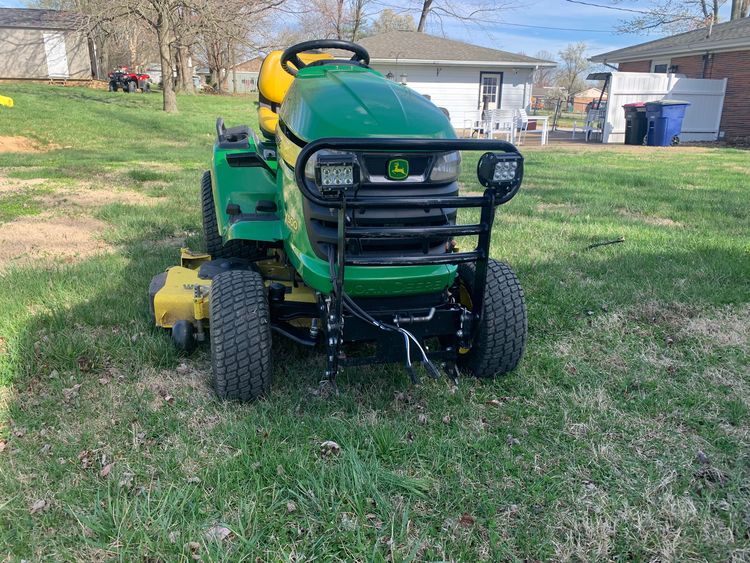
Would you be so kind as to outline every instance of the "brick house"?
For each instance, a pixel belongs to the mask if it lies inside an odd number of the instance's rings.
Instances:
[[[721,123],[721,129],[728,140],[750,140],[750,16],[728,22],[613,51],[592,57],[590,61],[612,65],[617,64],[620,72],[674,73],[690,78],[728,79]]]

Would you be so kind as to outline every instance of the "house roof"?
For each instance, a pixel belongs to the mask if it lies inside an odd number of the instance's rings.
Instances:
[[[750,18],[741,18],[736,20],[713,25],[712,27],[699,29],[609,52],[594,56],[590,60],[594,62],[618,62],[649,59],[654,56],[671,55],[720,50],[750,49]]]
[[[0,28],[16,28],[39,29],[64,30],[73,30],[79,28],[81,15],[71,12],[56,10],[15,8],[0,8]]]
[[[233,69],[239,72],[258,72],[263,61],[263,58],[259,57],[254,57],[254,58],[246,60],[237,64]]]
[[[488,48],[414,31],[393,31],[361,39],[358,42],[369,51],[372,62],[396,62],[410,64],[431,64],[489,66],[509,65],[530,67],[539,66],[556,66],[556,63],[509,52]]]

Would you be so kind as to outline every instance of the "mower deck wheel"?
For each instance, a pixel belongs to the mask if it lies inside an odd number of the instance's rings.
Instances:
[[[192,352],[195,348],[196,344],[194,327],[191,322],[184,320],[180,320],[175,322],[172,328],[171,335],[174,343],[177,348],[187,353]]]
[[[263,256],[252,241],[234,240],[224,243],[219,232],[212,190],[211,171],[205,171],[202,177],[201,184],[202,214],[205,241],[206,245],[206,252],[214,258],[237,258],[251,260],[257,259]]]
[[[488,263],[484,302],[484,310],[473,345],[468,353],[459,356],[459,366],[480,378],[490,378],[512,371],[518,364],[524,352],[527,335],[527,318],[523,292],[517,277],[507,264],[491,259]],[[471,263],[459,265],[458,272],[461,282],[465,284],[470,294],[475,278],[475,265]]]
[[[269,307],[263,280],[259,273],[247,270],[233,270],[216,275],[212,282],[210,306],[210,346],[214,388],[219,398],[227,400],[246,401],[257,399],[269,391],[272,379],[271,336]]]

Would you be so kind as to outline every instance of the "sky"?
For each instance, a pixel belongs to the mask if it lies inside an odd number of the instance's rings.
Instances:
[[[564,0],[522,0],[524,6],[503,10],[497,17],[505,23],[499,24],[471,25],[455,22],[444,27],[444,32],[449,37],[501,50],[524,53],[532,57],[541,50],[556,54],[570,43],[583,42],[587,44],[589,56],[656,39],[669,34],[663,32],[648,34],[624,34],[616,31],[622,20],[627,18],[628,14],[604,8],[571,3]],[[648,5],[646,1],[631,0],[618,5],[624,7],[642,9]],[[721,21],[729,20],[729,1],[721,7]],[[540,29],[526,26],[575,29],[580,31],[568,31],[560,29]],[[588,0],[594,3],[606,4],[608,0]]]
[[[543,50],[556,54],[570,43],[583,42],[587,44],[589,56],[663,37],[663,33],[647,35],[618,33],[616,29],[626,13],[597,7],[571,3],[564,0],[520,0],[515,7],[501,10],[494,19],[503,23],[466,24],[459,22],[446,23],[442,28],[434,21],[428,28],[428,32],[488,47],[517,53],[521,52],[531,56]],[[629,0],[618,5],[633,8],[642,8],[647,5],[647,0]],[[24,5],[21,0],[0,0],[0,7],[15,7]],[[729,18],[729,2],[725,2],[721,10],[721,22]],[[539,29],[544,28],[566,28],[580,31],[572,31],[560,29]],[[595,3],[606,3],[608,0],[589,0]],[[538,28],[524,26],[540,26]]]

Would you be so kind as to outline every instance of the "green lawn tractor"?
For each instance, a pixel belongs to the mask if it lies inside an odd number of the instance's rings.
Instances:
[[[244,126],[227,128],[219,118],[211,170],[203,174],[201,188],[206,254],[182,250],[182,263],[155,277],[150,286],[151,309],[157,326],[171,329],[174,342],[186,352],[209,337],[214,387],[220,398],[245,401],[261,397],[272,385],[272,335],[283,336],[303,346],[316,347],[325,357],[324,381],[335,387],[335,378],[343,367],[381,363],[403,363],[415,384],[420,375],[457,377],[460,370],[485,379],[513,370],[522,358],[528,329],[522,289],[510,267],[489,257],[491,233],[497,205],[508,202],[520,189],[524,159],[511,143],[485,139],[458,139],[446,115],[428,99],[370,69],[367,50],[356,44],[335,39],[304,42],[267,55],[259,74],[259,135]],[[463,152],[478,151],[477,179],[482,189],[458,185]]]

